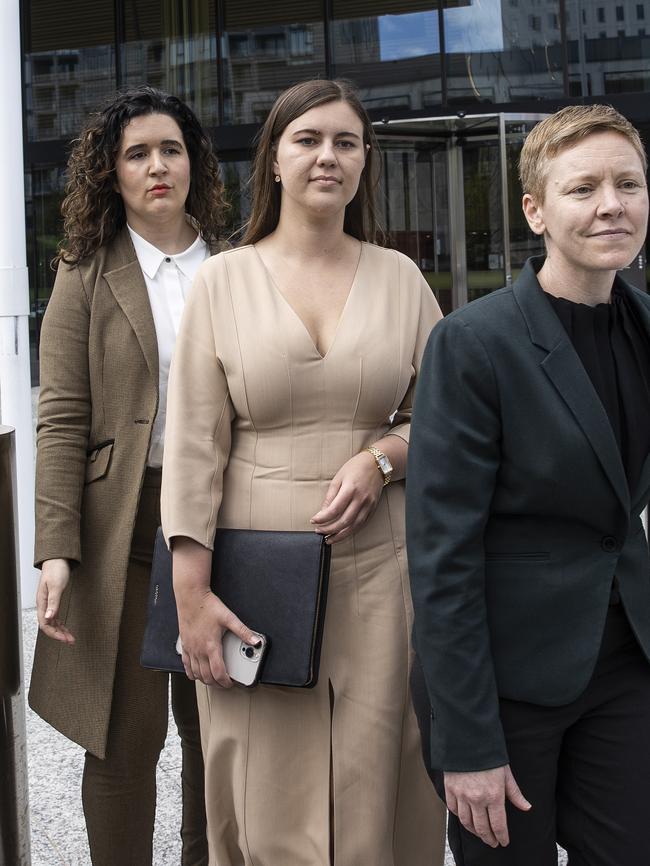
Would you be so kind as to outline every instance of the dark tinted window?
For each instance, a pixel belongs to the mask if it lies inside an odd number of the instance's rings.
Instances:
[[[567,26],[569,69],[572,95],[594,97],[611,94],[642,92],[650,89],[650,48],[643,29],[622,26],[620,22],[624,20],[625,6],[612,7],[609,20],[605,22],[605,7],[597,7],[597,21],[590,16],[591,3],[587,0],[567,0],[567,11],[572,12],[571,21],[577,21],[577,10],[587,10],[589,23],[585,26],[577,27],[569,22]],[[636,19],[644,20],[650,4],[650,0],[628,7],[628,11],[636,7]]]
[[[263,121],[276,98],[282,90],[300,81],[325,76],[325,41],[321,0],[289,0],[261,3],[256,0],[226,0],[224,14],[225,31],[222,43],[223,51],[222,65],[224,82],[224,121],[228,123],[257,123]]]
[[[30,142],[51,139],[69,139],[77,134],[89,112],[96,109],[115,89],[114,22],[114,0],[96,0],[92,5],[92,14],[88,14],[88,3],[83,0],[68,0],[64,3],[54,3],[49,0],[30,0],[29,29],[25,36],[25,105],[27,120],[27,135]]]
[[[336,76],[352,79],[360,89],[364,103],[368,109],[385,109],[420,110],[440,105],[442,100],[439,45],[439,18],[436,3],[429,0],[407,0],[403,2],[388,2],[384,0],[333,0],[331,35],[332,51]]]
[[[217,62],[215,4],[210,0],[178,0],[162,3],[157,0],[138,0],[138,3],[125,3],[124,19],[126,41],[121,49],[123,86],[135,86],[146,83],[172,93],[188,102],[205,125],[216,125],[218,117],[218,66]]]
[[[559,16],[559,2],[545,3],[546,13],[543,17],[538,10],[531,12],[531,3],[526,3],[514,8],[498,2],[462,3],[444,8],[444,26],[446,55],[448,98],[449,103],[504,103],[526,99],[557,98],[563,96],[562,54],[559,31],[555,26],[555,16]]]

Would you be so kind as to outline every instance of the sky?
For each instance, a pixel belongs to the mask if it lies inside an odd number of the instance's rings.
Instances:
[[[502,0],[472,0],[469,6],[444,9],[446,49],[448,53],[472,53],[484,51],[499,51],[503,49],[503,36],[501,6]],[[399,15],[385,15],[379,17],[380,53],[381,60],[388,61],[439,53],[438,16],[437,10]]]

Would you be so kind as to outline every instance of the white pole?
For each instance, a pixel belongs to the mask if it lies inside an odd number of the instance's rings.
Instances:
[[[19,568],[23,605],[33,606],[38,575],[32,565],[34,530],[33,504],[34,470],[29,341],[29,290],[26,257],[22,123],[21,54],[19,0],[4,0],[0,5],[0,106],[3,117],[3,131],[0,137],[0,285],[0,423],[14,427],[16,432],[17,492],[19,543]]]

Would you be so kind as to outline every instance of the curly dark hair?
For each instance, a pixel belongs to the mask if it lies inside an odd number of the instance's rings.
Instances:
[[[165,114],[175,120],[182,132],[190,163],[190,186],[185,209],[196,221],[202,237],[209,245],[219,239],[224,223],[224,213],[227,207],[223,197],[223,188],[218,161],[210,140],[193,111],[178,98],[146,84],[119,94],[101,110],[91,115],[79,138],[73,141],[67,168],[68,176],[62,209],[65,236],[52,263],[54,267],[61,261],[74,266],[112,240],[126,223],[126,216],[121,196],[115,191],[115,164],[123,130],[133,118],[149,114]]]

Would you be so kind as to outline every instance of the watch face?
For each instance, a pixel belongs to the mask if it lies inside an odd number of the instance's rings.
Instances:
[[[386,475],[392,472],[393,467],[388,458],[384,455],[377,458],[377,462],[382,473]]]

